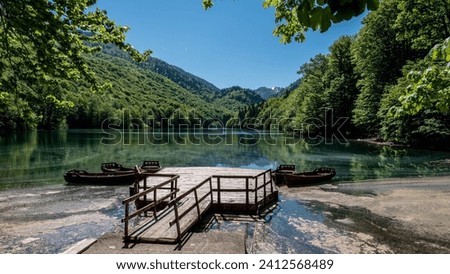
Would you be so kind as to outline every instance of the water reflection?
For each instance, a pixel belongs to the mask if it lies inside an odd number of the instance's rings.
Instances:
[[[260,169],[276,168],[279,164],[296,164],[299,171],[310,170],[320,166],[331,166],[337,169],[336,181],[345,180],[360,180],[378,178],[450,174],[450,166],[446,159],[450,159],[450,153],[373,145],[361,142],[351,142],[342,144],[337,141],[319,144],[286,136],[253,131],[244,132],[217,129],[208,131],[201,130],[180,133],[172,132],[123,132],[115,130],[106,133],[99,130],[36,131],[0,137],[0,188],[25,187],[35,185],[58,184],[64,183],[62,175],[68,169],[76,168],[91,171],[100,171],[100,162],[115,161],[128,166],[139,164],[144,160],[155,159],[159,160],[166,166],[215,166],[242,167]]]

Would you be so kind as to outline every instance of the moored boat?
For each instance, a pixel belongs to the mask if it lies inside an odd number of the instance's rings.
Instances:
[[[101,170],[104,172],[114,173],[121,172],[133,172],[137,171],[133,168],[123,167],[122,165],[115,162],[108,162],[106,163],[102,163],[101,166]]]
[[[100,185],[129,185],[133,184],[136,180],[137,176],[135,172],[118,173],[92,173],[82,170],[78,170],[74,169],[66,172],[64,176],[65,181],[71,184],[77,184]]]
[[[290,174],[294,173],[296,168],[295,165],[279,165],[275,171],[273,172],[272,173],[273,179],[276,185],[280,185],[284,184],[284,175],[286,174]]]
[[[162,166],[161,166],[159,161],[143,161],[142,165],[139,168],[142,173],[155,173],[162,169]]]
[[[294,173],[284,173],[284,182],[288,187],[301,186],[313,185],[322,183],[330,181],[336,174],[335,168],[321,167],[310,172]]]
[[[149,174],[155,173],[162,169],[161,165],[159,161],[143,161],[143,163],[139,166],[137,165],[133,168],[124,167],[120,164],[113,162],[102,163],[101,168],[102,171],[106,174],[112,174],[135,173],[137,179],[143,179]]]

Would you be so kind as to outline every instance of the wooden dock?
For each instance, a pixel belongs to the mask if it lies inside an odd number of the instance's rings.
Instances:
[[[272,180],[271,170],[262,171],[249,169],[210,167],[190,167],[188,168],[165,168],[159,172],[151,175],[139,182],[131,196],[123,201],[125,207],[124,228],[124,241],[126,245],[131,242],[174,243],[180,242],[185,234],[210,210],[214,212],[258,214],[264,209],[278,201],[278,192]]]

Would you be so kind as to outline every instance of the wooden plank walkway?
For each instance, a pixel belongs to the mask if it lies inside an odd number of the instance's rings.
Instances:
[[[141,234],[133,239],[134,241],[139,242],[162,243],[174,243],[180,240],[178,235],[176,222],[175,211],[172,209],[170,212],[152,226],[151,226]],[[179,212],[187,212],[185,218],[181,219],[179,224],[180,228],[180,236],[182,237],[201,217],[211,206],[211,201],[205,200],[199,204],[200,214],[196,211],[185,211],[196,203],[191,199],[186,199],[178,209]]]
[[[210,208],[216,212],[245,212],[256,214],[261,207],[267,204],[277,202],[278,194],[271,179],[270,170],[266,171],[247,169],[211,167],[191,167],[189,168],[165,168],[156,174],[149,177],[139,183],[142,190],[124,201],[125,207],[125,232],[124,239],[125,243],[132,242],[173,243],[180,242],[189,229],[197,223]],[[157,202],[149,203],[146,207],[139,209],[133,209],[132,204],[135,199],[143,199]],[[129,224],[132,219],[150,212],[150,216],[131,229]],[[164,200],[168,200],[166,208],[156,211],[156,205]]]

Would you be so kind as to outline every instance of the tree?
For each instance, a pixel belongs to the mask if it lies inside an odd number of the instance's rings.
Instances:
[[[359,83],[361,92],[357,100],[353,118],[356,125],[367,130],[367,135],[377,135],[380,127],[380,115],[377,115],[381,99],[390,86],[397,84],[397,79],[402,76],[401,70],[407,61],[414,61],[423,58],[434,44],[441,41],[447,37],[450,30],[450,0],[387,0],[382,2],[378,10],[369,14],[364,20],[364,25],[357,37],[353,50],[356,70],[361,76]],[[449,77],[435,69],[426,71],[429,77]],[[410,77],[420,81],[416,73],[410,73]],[[407,92],[411,95],[415,92]]]
[[[444,115],[450,113],[450,36],[441,44],[436,45],[425,59],[428,65],[425,69],[419,70],[413,70],[409,71],[406,77],[408,84],[403,93],[399,98],[400,106],[392,108],[390,112],[394,112],[396,116],[407,115],[414,115],[426,109],[435,108]]]
[[[396,35],[397,40],[411,44],[412,49],[419,51],[420,55],[418,58],[423,58],[434,45],[441,43],[443,39],[450,36],[450,0],[409,0],[407,1],[401,1],[398,5],[399,10],[393,27],[397,34]]]
[[[334,121],[339,118],[350,118],[355,104],[355,101],[359,93],[357,86],[358,77],[354,71],[354,64],[352,63],[351,46],[355,39],[354,37],[347,36],[343,36],[336,40],[330,48],[330,53],[328,56],[328,67],[325,76],[326,80],[328,83],[328,87],[325,93],[325,99],[327,108],[333,110]],[[354,124],[349,120],[344,124],[340,128],[341,133],[347,135],[352,134],[355,136]],[[333,121],[327,121],[331,125]]]
[[[332,24],[348,20],[361,14],[366,10],[374,10],[378,8],[380,0],[288,0],[264,0],[263,3],[264,8],[275,7],[275,17],[276,27],[274,31],[275,35],[281,37],[282,43],[290,43],[293,39],[299,42],[305,40],[305,32],[310,29],[314,30],[320,30],[320,32],[324,32],[328,30]],[[213,0],[202,0],[205,9],[213,7]]]
[[[325,93],[329,83],[327,81],[325,77],[328,65],[328,57],[319,53],[307,63],[301,66],[299,73],[302,77],[302,81],[298,88],[291,93],[287,99],[288,100],[292,100],[292,104],[290,106],[295,115],[293,121],[293,129],[297,129],[306,133],[315,135],[316,134],[323,133],[325,123],[324,118],[326,112]]]
[[[150,51],[141,54],[125,41],[125,34],[129,28],[116,25],[107,15],[106,11],[93,8],[97,0],[0,0],[0,91],[2,95],[0,99],[0,104],[9,104],[5,111],[8,115],[1,115],[0,130],[24,128],[34,128],[37,124],[41,127],[46,128],[56,127],[64,120],[64,116],[73,105],[71,101],[66,101],[67,90],[58,87],[63,80],[73,80],[80,83],[80,79],[89,84],[92,90],[101,90],[111,85],[98,79],[88,63],[86,58],[89,54],[101,50],[100,44],[112,43],[130,54],[137,61],[147,59]]]
[[[424,59],[409,64],[404,67],[404,76],[399,79],[397,85],[391,87],[383,97],[378,114],[381,120],[381,135],[384,140],[393,141],[393,142],[413,145],[448,149],[448,144],[450,140],[450,118],[447,113],[443,112],[438,108],[438,104],[428,104],[419,108],[409,106],[413,102],[408,102],[408,106],[405,106],[404,98],[419,98],[413,95],[405,95],[411,88],[412,84],[409,74],[413,71],[421,71],[425,70],[432,64],[430,59]],[[447,88],[450,86],[447,79]],[[424,103],[422,100],[415,103]]]
[[[353,123],[366,135],[373,136],[378,134],[380,121],[377,115],[381,99],[387,86],[396,84],[397,79],[401,74],[401,69],[412,55],[411,48],[407,43],[399,42],[396,38],[396,31],[391,27],[395,24],[396,17],[399,12],[398,5],[402,0],[387,0],[382,2],[378,10],[370,13],[363,21],[364,24],[352,46],[353,61],[355,65],[355,70],[359,75],[358,87],[360,90],[353,112]]]
[[[98,9],[92,10],[97,0],[0,0],[0,54],[2,78],[0,89],[10,91],[18,89],[19,81],[23,81],[27,84],[33,84],[40,81],[47,81],[51,78],[64,79],[77,79],[83,76],[93,85],[98,87],[99,83],[85,62],[83,54],[98,51],[100,46],[92,47],[92,43],[111,43],[128,52],[137,60],[146,59],[150,52],[146,52],[142,55],[129,44],[125,42],[125,34],[128,30],[128,27],[118,26],[108,17],[106,12]]]
[[[409,1],[403,1],[398,5],[400,10],[395,23],[393,27],[397,33],[397,40],[402,42],[409,41],[411,48],[415,50],[419,53],[416,59],[424,59],[428,64],[425,68],[412,70],[407,73],[407,85],[404,93],[399,99],[401,103],[400,107],[392,110],[396,112],[397,116],[403,113],[407,115],[414,115],[425,109],[435,108],[440,112],[444,114],[448,114],[450,106],[450,0],[411,0]]]

